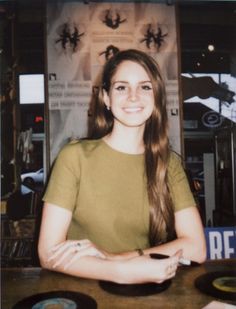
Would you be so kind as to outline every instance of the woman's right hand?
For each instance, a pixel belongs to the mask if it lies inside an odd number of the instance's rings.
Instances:
[[[176,274],[177,269],[179,264],[179,260],[182,255],[182,250],[180,250],[169,258],[163,259],[153,259],[146,255],[145,255],[130,259],[121,261],[120,267],[121,277],[123,282],[118,283],[139,283],[152,282],[161,283],[166,280],[173,278]]]

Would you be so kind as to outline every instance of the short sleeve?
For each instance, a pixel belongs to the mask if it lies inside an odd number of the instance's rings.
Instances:
[[[170,160],[168,168],[168,181],[170,193],[173,201],[175,211],[181,210],[189,207],[196,206],[196,203],[192,193],[190,187],[187,177],[182,165],[181,161],[177,155],[178,154],[172,153],[171,152]]]
[[[68,144],[61,150],[54,163],[47,187],[45,193],[43,197],[43,201],[54,204],[67,209],[73,211],[75,204],[77,193],[79,187],[80,171],[79,158],[78,143],[76,144]]]

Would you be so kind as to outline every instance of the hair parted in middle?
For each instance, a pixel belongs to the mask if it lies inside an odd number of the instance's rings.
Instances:
[[[167,174],[167,170],[170,153],[168,134],[168,120],[166,106],[166,98],[165,87],[158,64],[152,57],[141,51],[133,49],[128,49],[116,53],[112,58],[108,60],[104,66],[98,91],[95,96],[93,110],[93,119],[91,135],[92,138],[101,138],[111,132],[113,127],[114,119],[111,111],[107,110],[103,98],[104,90],[109,94],[110,89],[113,77],[119,68],[120,64],[125,61],[132,61],[142,66],[147,73],[152,84],[154,99],[154,108],[151,117],[146,121],[143,139],[145,147],[145,168],[147,180],[147,189],[150,208],[150,215],[149,236],[150,244],[154,245],[162,243],[173,238],[174,232],[174,215],[172,201],[168,187]]]

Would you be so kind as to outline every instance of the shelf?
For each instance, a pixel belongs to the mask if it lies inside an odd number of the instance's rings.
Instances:
[[[1,246],[1,267],[11,267],[15,266],[24,267],[35,265],[38,265],[37,249],[36,224],[36,218],[31,216],[25,218],[18,221],[13,221],[8,219],[7,214],[1,218],[1,233],[2,237]]]
[[[32,253],[34,244],[34,240],[32,239],[3,239],[1,243],[1,258],[7,258],[9,261],[13,259],[32,259]]]

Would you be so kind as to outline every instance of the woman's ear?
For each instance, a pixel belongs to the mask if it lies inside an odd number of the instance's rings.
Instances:
[[[106,90],[103,90],[103,99],[106,106],[109,111],[110,108],[110,99],[108,94]]]

